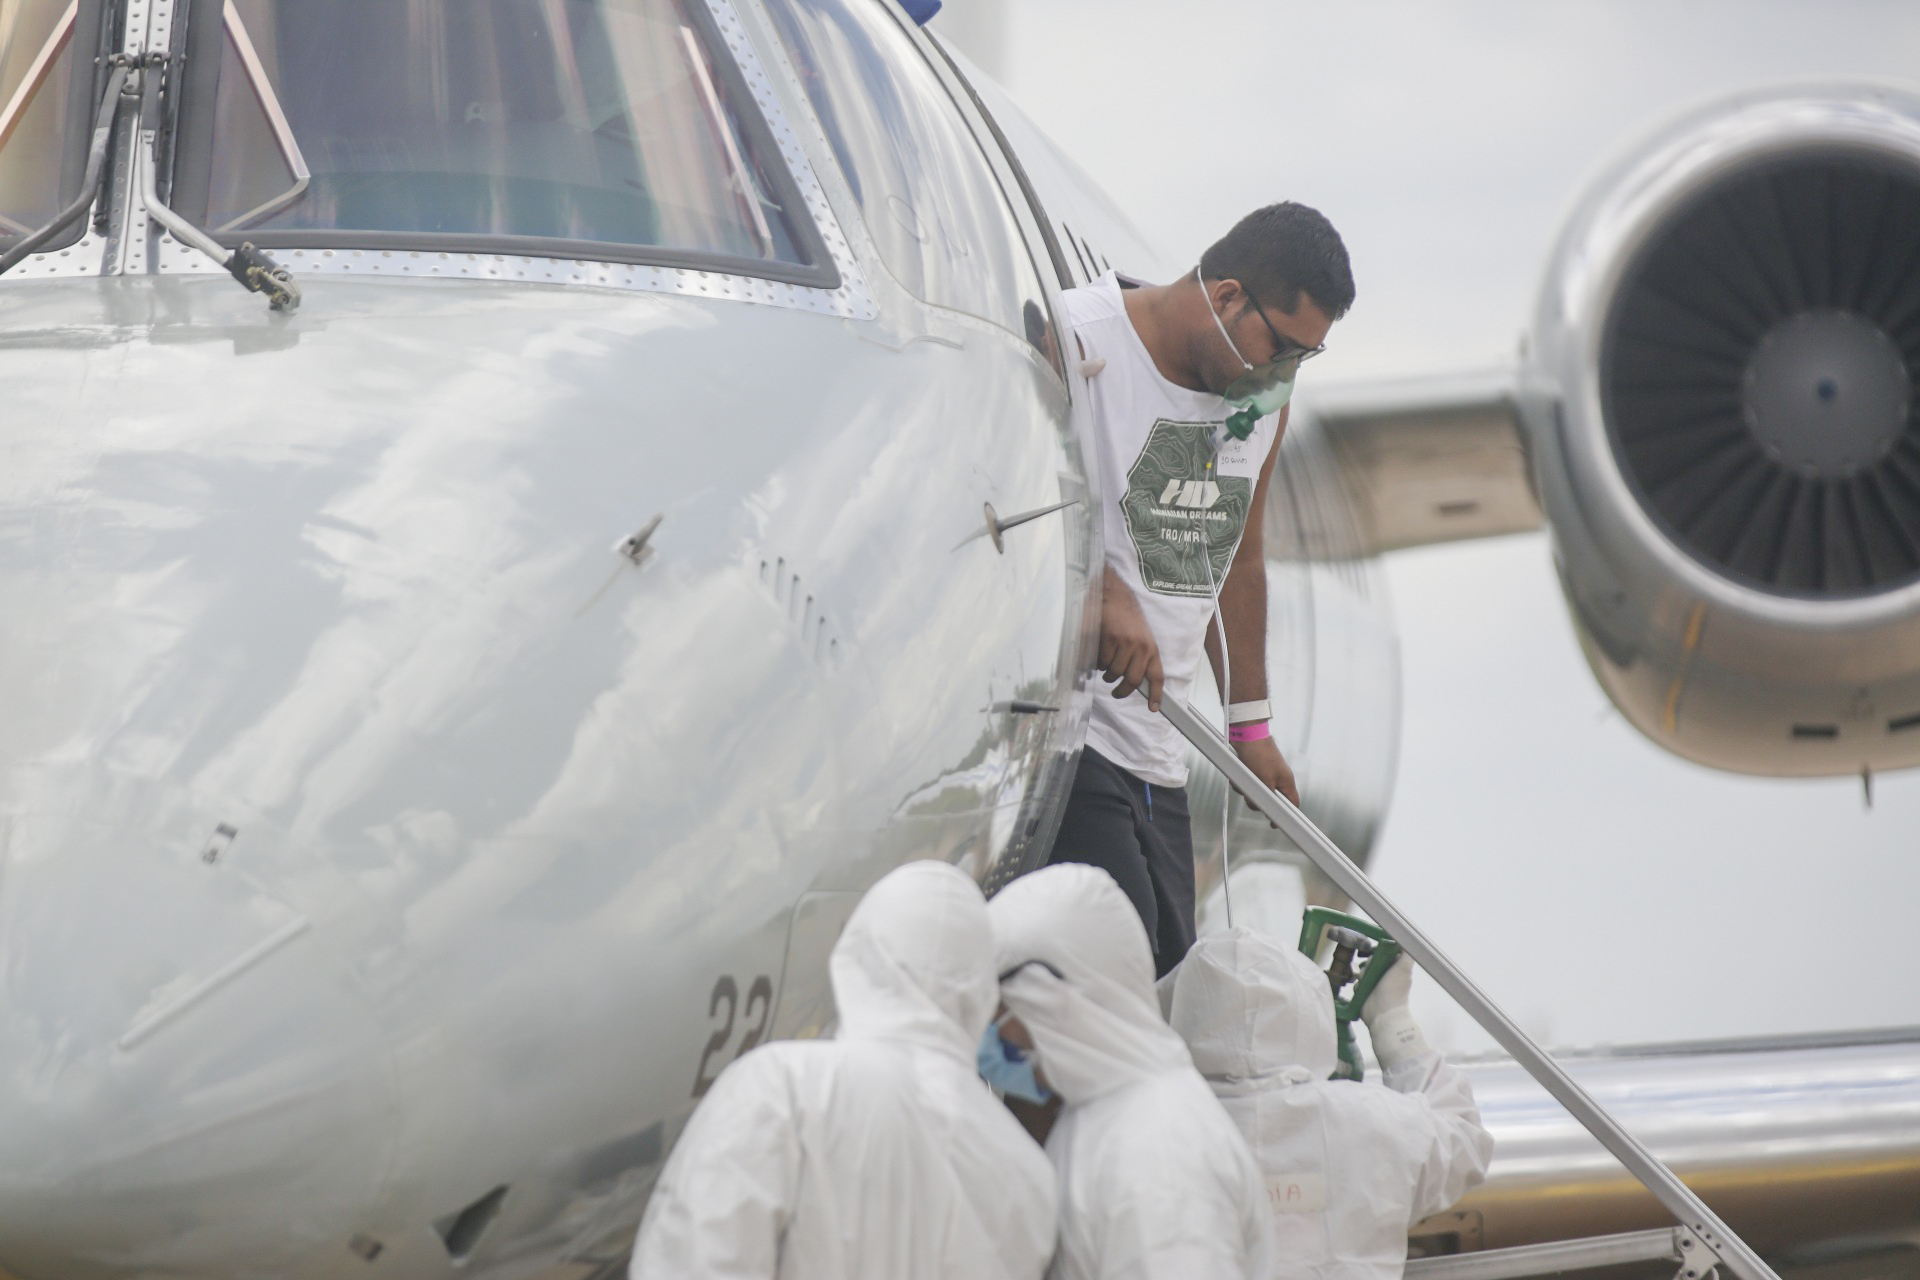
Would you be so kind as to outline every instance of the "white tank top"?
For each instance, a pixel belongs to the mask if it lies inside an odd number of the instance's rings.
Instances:
[[[1204,639],[1213,608],[1209,581],[1222,582],[1243,533],[1260,470],[1273,444],[1279,415],[1263,416],[1245,442],[1222,435],[1217,481],[1209,470],[1215,432],[1230,412],[1220,396],[1183,388],[1162,377],[1127,315],[1117,275],[1111,272],[1087,286],[1064,293],[1067,317],[1087,361],[1105,360],[1105,368],[1090,378],[1086,456],[1099,475],[1106,562],[1134,594],[1159,645],[1167,696],[1185,699],[1204,656]],[[1185,740],[1138,696],[1115,700],[1104,682],[1097,679],[1086,744],[1150,784],[1183,787],[1187,777]]]

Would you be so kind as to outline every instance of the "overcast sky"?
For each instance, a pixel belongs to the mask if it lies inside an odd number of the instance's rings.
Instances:
[[[1920,76],[1920,4],[1693,0],[1689,3],[1211,0],[949,0],[945,25],[1177,261],[1190,261],[1243,212],[1280,198],[1319,206],[1343,232],[1354,260],[1360,299],[1311,377],[1350,379],[1491,365],[1515,351],[1554,235],[1592,171],[1676,111],[1734,91],[1794,79]],[[1388,559],[1404,652],[1405,722],[1398,788],[1374,868],[1383,888],[1531,1031],[1558,1044],[1620,1042],[1920,1024],[1920,776],[1881,777],[1868,813],[1859,780],[1783,781],[1717,775],[1663,754],[1613,712],[1581,660],[1551,571],[1545,534],[1402,553]],[[1486,1043],[1441,996],[1416,1003],[1437,1039],[1463,1049]]]

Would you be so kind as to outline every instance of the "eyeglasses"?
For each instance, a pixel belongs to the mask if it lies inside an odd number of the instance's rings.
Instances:
[[[1309,348],[1282,336],[1271,323],[1257,297],[1242,281],[1241,286],[1269,331],[1274,347],[1274,354],[1264,367],[1284,381],[1291,381],[1301,363],[1324,352],[1326,348],[1324,343]]]

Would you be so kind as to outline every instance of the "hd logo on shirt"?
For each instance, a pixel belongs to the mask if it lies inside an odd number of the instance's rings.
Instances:
[[[1211,584],[1222,582],[1245,525],[1254,486],[1251,477],[1212,474],[1212,437],[1216,424],[1176,422],[1157,420],[1128,475],[1128,486],[1120,504],[1138,559],[1141,578],[1148,589],[1158,594],[1208,597]]]

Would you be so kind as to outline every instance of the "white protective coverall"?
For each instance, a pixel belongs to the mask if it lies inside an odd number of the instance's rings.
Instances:
[[[1494,1142],[1479,1120],[1469,1084],[1417,1035],[1389,1036],[1371,1001],[1364,1012],[1385,1065],[1385,1085],[1327,1079],[1337,1063],[1333,999],[1326,974],[1301,952],[1253,930],[1238,928],[1202,937],[1166,981],[1172,984],[1170,1023],[1187,1041],[1195,1063],[1251,1145],[1266,1175],[1279,1277],[1324,1280],[1398,1280],[1405,1264],[1408,1226],[1447,1207],[1484,1178]],[[1395,964],[1409,966],[1397,985],[1403,993],[1412,962],[1404,957]],[[1405,1020],[1404,1006],[1388,1013]]]
[[[869,890],[850,918],[829,962],[839,1028],[833,1041],[772,1042],[748,1052],[722,1072],[676,1144],[642,1221],[630,1267],[632,1280],[756,1277],[792,1280],[1031,1280],[1042,1275],[1054,1247],[1056,1191],[1045,1156],[976,1074],[975,1050],[998,1002],[991,931],[980,889],[955,867],[918,861],[895,870]]]
[[[1086,865],[1059,863],[1016,880],[990,901],[1004,1001],[1029,1031],[1044,1081],[1066,1102],[1045,1145],[1060,1185],[1060,1242],[1049,1276],[1057,1280],[1265,1280],[1274,1273],[1262,1179],[1249,1148],[1197,1073],[1185,1046],[1160,1015],[1155,995],[1153,962],[1144,928],[1126,896],[1106,872]]]

